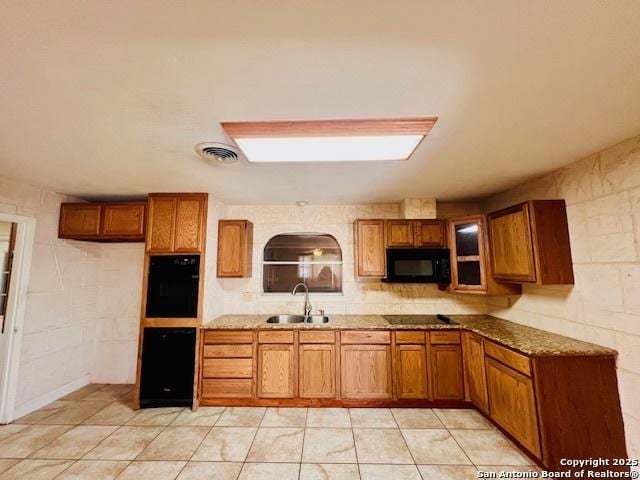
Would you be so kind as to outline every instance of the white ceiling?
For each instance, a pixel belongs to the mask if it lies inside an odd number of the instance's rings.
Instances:
[[[238,0],[141,1],[10,0],[3,3],[0,19],[0,173],[51,187],[59,191],[92,198],[142,195],[150,191],[211,191],[228,203],[286,203],[304,199],[314,203],[392,202],[407,197],[435,197],[445,200],[482,196],[566,164],[640,132],[640,0],[441,1],[305,0],[252,1]],[[409,161],[377,164],[253,165],[211,166],[194,154],[195,143],[222,140],[218,121],[390,117],[397,116],[439,116],[437,124]]]

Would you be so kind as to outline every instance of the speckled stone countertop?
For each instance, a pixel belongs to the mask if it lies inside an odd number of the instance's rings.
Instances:
[[[544,331],[487,315],[448,315],[456,324],[400,325],[390,324],[382,315],[331,315],[330,324],[267,324],[266,319],[271,315],[222,315],[205,324],[200,328],[207,329],[365,329],[416,330],[464,329],[474,332],[491,340],[529,355],[547,356],[552,355],[593,355],[616,356],[617,352],[609,348]]]

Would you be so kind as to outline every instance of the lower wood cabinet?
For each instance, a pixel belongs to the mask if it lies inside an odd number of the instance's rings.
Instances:
[[[430,365],[432,381],[433,400],[464,400],[463,368],[462,361],[462,351],[460,345],[435,345],[431,344],[430,355]]]
[[[336,358],[335,345],[331,344],[305,344],[299,346],[299,396],[302,398],[335,398],[336,394]]]
[[[427,366],[426,357],[426,349],[425,345],[398,345],[396,348],[396,392],[398,399],[424,399],[428,398]]]
[[[260,344],[258,347],[258,363],[257,396],[260,398],[293,398],[295,395],[295,378],[296,374],[295,361],[295,353],[293,344]]]
[[[466,332],[463,336],[465,378],[467,390],[467,396],[470,401],[484,413],[488,413],[489,410],[488,405],[487,386],[484,355],[484,347],[482,338],[474,333]]]
[[[506,430],[537,457],[541,456],[540,442],[533,383],[532,379],[501,363],[487,356],[486,363],[487,383],[491,418]]]
[[[375,345],[354,344],[341,346],[341,393],[343,398],[350,399],[392,399],[392,368],[391,349],[390,345]]]

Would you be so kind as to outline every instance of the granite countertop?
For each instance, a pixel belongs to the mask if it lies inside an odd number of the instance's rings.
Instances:
[[[487,315],[448,315],[456,324],[400,325],[391,325],[382,315],[330,315],[331,322],[327,324],[267,324],[266,319],[271,315],[222,315],[203,325],[201,329],[355,329],[375,329],[410,330],[422,329],[426,330],[457,329],[469,330],[491,340],[528,355],[538,356],[561,355],[593,355],[616,356],[617,352],[612,349],[537,329]]]

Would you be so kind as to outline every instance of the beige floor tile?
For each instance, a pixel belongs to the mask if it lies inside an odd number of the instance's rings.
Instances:
[[[306,426],[309,427],[345,428],[351,428],[351,422],[348,409],[344,408],[308,408],[307,421]]]
[[[166,461],[134,461],[128,465],[122,473],[118,476],[118,480],[175,480],[178,475],[184,466],[186,462]]]
[[[354,432],[357,456],[360,463],[405,464],[414,464],[413,460],[399,429],[368,429],[354,428]]]
[[[526,465],[531,463],[494,430],[451,430],[451,433],[475,465]]]
[[[149,445],[158,434],[162,431],[163,427],[143,426],[122,426],[110,436],[104,440],[91,451],[85,455],[84,459],[103,460],[132,460]]]
[[[418,468],[424,480],[475,480],[478,478],[476,468],[472,466],[448,465],[418,465]]]
[[[76,426],[31,455],[31,458],[50,459],[79,459],[100,443],[103,440],[114,432],[119,427],[113,426]]]
[[[88,396],[94,392],[106,386],[102,384],[89,384],[61,398],[61,400],[73,400],[73,401],[85,399]]]
[[[359,464],[361,480],[386,480],[390,479],[399,480],[422,480],[419,472],[415,465],[386,465],[364,464]]]
[[[302,464],[300,472],[300,480],[360,480],[360,476],[358,466],[357,464]]]
[[[133,386],[129,384],[110,384],[112,385],[107,385],[100,389],[92,393],[85,398],[87,400],[106,400],[111,401],[120,400],[131,395],[133,390]]]
[[[59,437],[72,427],[71,426],[55,425],[33,425],[0,442],[0,458],[25,458],[48,443]]]
[[[272,407],[267,409],[266,413],[261,422],[261,427],[304,427],[306,422],[307,410],[306,408],[274,408]]]
[[[176,480],[236,480],[242,468],[242,463],[226,462],[189,462],[184,468]]]
[[[267,462],[300,462],[302,453],[304,434],[304,428],[259,428],[247,457],[247,461],[256,463]]]
[[[21,461],[2,474],[2,480],[48,480],[53,479],[73,463],[71,460],[36,460],[29,459]]]
[[[296,463],[245,463],[239,476],[239,480],[298,480],[299,476],[300,464]]]
[[[81,400],[73,403],[63,408],[51,415],[38,422],[39,424],[56,425],[78,425],[88,418],[92,416],[109,405],[110,401],[99,401]]]
[[[213,426],[224,411],[225,407],[199,407],[197,411],[192,411],[191,409],[187,408],[181,412],[171,424],[173,426]]]
[[[419,408],[396,408],[391,410],[400,428],[443,428],[445,427],[431,409]]]
[[[492,427],[478,411],[470,409],[434,409],[435,413],[444,424],[446,428],[453,429],[492,429]]]
[[[483,465],[485,466],[477,466],[477,470],[484,472],[492,472],[496,473],[505,472],[535,472],[539,473],[541,470],[537,466],[529,465],[501,465],[489,466]],[[512,474],[510,477],[504,477],[507,478],[518,478]]]
[[[132,409],[129,405],[117,403],[112,403],[84,421],[83,424],[92,425],[115,425],[119,426],[123,425],[139,413],[139,412]]]
[[[28,425],[24,424],[10,424],[6,425],[0,425],[0,442],[12,436],[28,427]]]
[[[74,404],[74,401],[57,400],[46,406],[42,408],[24,416],[14,421],[13,424],[36,424],[40,422],[46,418],[63,409]]]
[[[443,464],[460,465],[471,464],[464,452],[458,445],[454,439],[446,429],[402,429],[402,433],[414,459],[417,464]]]
[[[141,410],[139,413],[126,423],[126,425],[151,426],[165,426],[170,424],[184,409],[180,407],[165,407],[163,408],[150,408]]]
[[[208,434],[192,458],[193,461],[211,461],[240,462],[244,461],[251,445],[256,434],[257,428],[251,427],[219,427],[215,426]]]
[[[0,473],[1,473],[7,470],[14,465],[20,461],[21,460],[15,459],[0,459]]]
[[[55,479],[58,480],[113,480],[126,468],[129,463],[128,461],[82,460],[81,460],[76,462]]]
[[[351,421],[353,428],[399,428],[389,408],[352,408],[349,409]]]
[[[260,407],[228,407],[217,421],[216,426],[232,426],[255,427],[259,426],[266,411],[266,408]]]
[[[137,458],[137,460],[189,460],[202,441],[209,431],[211,427],[167,427],[154,439],[150,445],[145,448]]]
[[[305,432],[304,447],[303,452],[302,461],[308,463],[357,463],[355,447],[352,430],[351,429],[331,428],[307,428]]]

